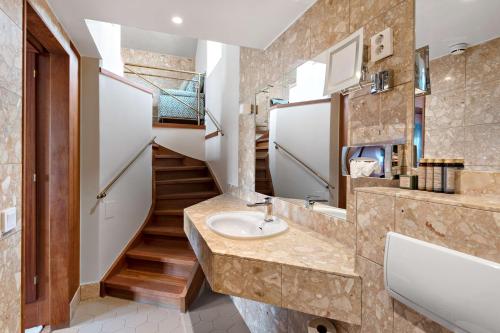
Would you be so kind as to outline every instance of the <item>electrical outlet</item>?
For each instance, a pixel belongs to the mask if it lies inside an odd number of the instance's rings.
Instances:
[[[376,34],[371,37],[371,62],[375,62],[390,56],[393,55],[393,32],[391,28],[388,28],[383,31]]]
[[[17,224],[17,218],[16,209],[15,207],[11,207],[1,211],[0,213],[1,217],[1,233],[4,234],[16,228]]]

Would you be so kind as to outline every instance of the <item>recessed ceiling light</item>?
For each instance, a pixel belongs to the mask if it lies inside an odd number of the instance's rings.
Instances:
[[[172,16],[172,22],[176,24],[181,24],[183,23],[183,19],[182,18],[178,16],[174,16],[173,18]]]

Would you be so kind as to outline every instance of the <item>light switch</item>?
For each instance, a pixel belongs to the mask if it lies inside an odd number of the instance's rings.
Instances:
[[[371,37],[371,62],[375,62],[390,56],[393,55],[393,30],[389,27],[383,31],[378,33]]]
[[[1,230],[2,234],[4,234],[16,228],[17,224],[17,218],[16,209],[15,207],[11,207],[1,211]]]

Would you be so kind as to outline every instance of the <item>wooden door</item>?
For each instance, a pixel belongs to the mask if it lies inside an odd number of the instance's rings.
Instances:
[[[25,290],[25,302],[28,304],[37,301],[37,282],[38,262],[37,264],[39,242],[37,237],[38,233],[37,194],[37,184],[36,180],[37,174],[37,154],[36,141],[37,133],[36,90],[37,57],[38,51],[33,47],[31,43],[27,43],[25,80],[26,88],[25,138],[24,185],[25,222],[24,226],[25,230],[25,240],[24,244],[25,258],[25,272],[24,276]]]

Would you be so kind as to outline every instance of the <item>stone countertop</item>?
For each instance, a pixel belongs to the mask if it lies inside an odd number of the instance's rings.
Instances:
[[[449,205],[497,212],[500,212],[500,195],[492,194],[449,194],[405,189],[389,187],[360,187],[355,189],[356,191],[376,194],[387,195],[403,198],[411,199]]]
[[[184,213],[190,219],[206,242],[212,253],[283,264],[346,276],[359,276],[354,271],[355,259],[353,249],[348,249],[343,245],[333,240],[327,240],[319,234],[282,217],[288,224],[289,228],[285,233],[272,237],[262,239],[244,240],[226,238],[221,236],[209,229],[205,222],[208,217],[216,213],[235,211],[256,211],[256,208],[250,208],[246,206],[246,202],[230,195],[222,195],[187,208]]]
[[[184,214],[184,229],[203,269],[209,283],[214,291],[230,295],[247,298],[307,313],[339,320],[360,325],[361,317],[361,279],[355,272],[355,251],[331,239],[327,239],[320,234],[298,225],[289,220],[284,219],[289,225],[289,229],[284,233],[270,238],[251,240],[242,240],[226,238],[211,231],[205,223],[207,218],[216,213],[235,211],[253,211],[257,209],[247,207],[246,202],[228,194],[224,194],[185,209]]]

